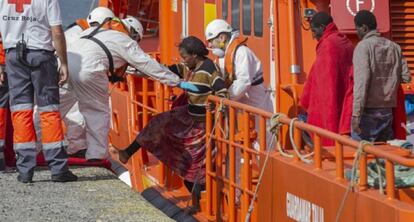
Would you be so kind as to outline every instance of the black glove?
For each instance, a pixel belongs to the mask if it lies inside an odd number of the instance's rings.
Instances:
[[[119,77],[115,75],[110,75],[112,76],[108,76],[109,81],[112,83],[114,83],[124,81],[124,78],[123,77]]]

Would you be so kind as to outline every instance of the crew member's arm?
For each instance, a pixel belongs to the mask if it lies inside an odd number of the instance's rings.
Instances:
[[[64,33],[61,25],[57,25],[59,26],[53,26],[51,27],[52,31],[52,37],[55,49],[58,57],[61,63],[60,66],[59,72],[60,76],[59,85],[63,85],[67,80],[68,76],[68,65],[67,58],[66,43]]]
[[[247,91],[251,86],[252,83],[250,77],[251,72],[256,72],[256,70],[252,70],[251,64],[253,60],[248,52],[250,50],[246,47],[241,46],[236,52],[235,63],[234,67],[235,71],[235,79],[231,85],[228,90],[230,98],[230,99],[237,100],[244,96]]]
[[[59,71],[59,86],[63,85],[67,81],[68,75],[68,68],[67,59],[66,44],[64,32],[62,28],[62,22],[59,4],[58,0],[51,0],[47,2],[47,16],[50,27],[51,25],[52,38],[53,44],[61,64]]]
[[[131,39],[130,41],[119,44],[124,52],[121,56],[132,66],[136,68],[139,72],[143,73],[148,76],[159,81],[164,84],[171,86],[177,86],[180,82],[180,77],[169,70],[169,69],[163,66],[153,59],[150,56],[143,52],[136,42]]]

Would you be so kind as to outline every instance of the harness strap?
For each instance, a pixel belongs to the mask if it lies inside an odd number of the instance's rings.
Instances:
[[[110,76],[115,76],[114,68],[114,64],[112,55],[108,48],[107,48],[103,42],[98,39],[92,36],[85,36],[81,38],[83,38],[91,40],[97,44],[102,48],[106,55],[108,59],[109,63],[109,73],[112,75]]]
[[[102,48],[106,55],[108,59],[109,65],[109,73],[112,75],[110,76],[115,76],[114,68],[114,64],[112,55],[108,48],[107,48],[103,42],[96,38],[94,36],[97,34],[101,27],[103,27],[105,23],[111,20],[111,18],[108,18],[106,19],[89,34],[85,36],[81,37],[82,38],[91,40],[97,44]],[[103,29],[102,31],[104,31]]]

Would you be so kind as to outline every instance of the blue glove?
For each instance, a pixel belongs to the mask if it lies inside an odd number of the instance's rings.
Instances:
[[[199,92],[199,90],[197,86],[191,83],[187,82],[180,82],[177,86],[182,89],[185,90],[187,90],[191,92]]]

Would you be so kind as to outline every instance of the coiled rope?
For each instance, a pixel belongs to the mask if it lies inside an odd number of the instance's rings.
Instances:
[[[299,150],[299,149],[296,145],[294,139],[294,122],[298,120],[297,118],[292,118],[289,124],[289,137],[293,148],[298,157],[304,162],[308,164],[314,163],[312,159],[309,159],[307,158],[315,154],[313,153],[315,152],[308,153],[310,154],[302,155]]]

